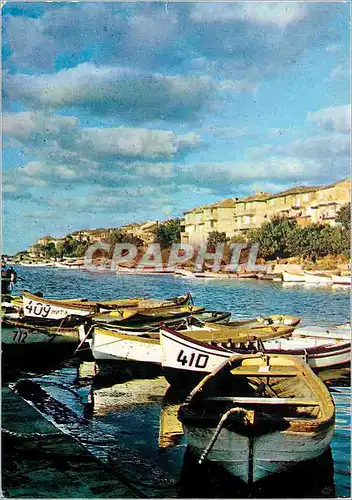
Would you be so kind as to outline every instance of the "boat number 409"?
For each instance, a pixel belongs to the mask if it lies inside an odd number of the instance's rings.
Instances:
[[[47,317],[51,309],[51,306],[49,305],[44,306],[43,304],[38,302],[33,302],[31,299],[26,306],[25,309],[31,314],[33,314],[37,316]]]
[[[177,358],[177,362],[181,363],[183,366],[188,365],[189,367],[194,366],[195,368],[199,368],[201,369],[206,367],[209,357],[209,356],[204,354],[200,354],[196,355],[197,354],[193,353],[188,357],[189,356],[183,352],[185,351],[181,350],[180,351]]]

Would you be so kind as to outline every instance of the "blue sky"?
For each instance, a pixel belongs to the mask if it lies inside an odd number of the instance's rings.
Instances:
[[[180,216],[184,210],[230,196],[246,196],[258,190],[277,192],[293,185],[325,184],[348,176],[350,152],[350,90],[349,41],[350,11],[348,3],[237,2],[233,3],[11,3],[3,5],[3,252],[12,253],[24,249],[39,237],[48,234],[60,236],[77,229],[118,226],[129,222]]]

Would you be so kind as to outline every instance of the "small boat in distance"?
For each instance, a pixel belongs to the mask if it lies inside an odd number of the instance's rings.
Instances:
[[[285,270],[284,269],[282,276],[283,281],[286,282],[305,282],[305,277],[304,273],[292,273]]]
[[[332,279],[333,285],[338,285],[351,286],[351,275],[341,275],[343,276],[337,275],[332,275]]]
[[[335,416],[335,408],[331,395],[326,387],[303,361],[293,356],[257,354],[244,356],[236,355],[227,360],[202,380],[190,394],[179,410],[179,415],[191,452],[202,462],[206,459],[221,466],[230,473],[250,485],[260,480],[289,469],[299,463],[319,457],[328,447],[333,437]]]
[[[304,271],[304,274],[305,282],[311,284],[325,284],[329,285],[332,284],[332,280],[331,276],[325,274],[319,273],[314,273],[306,271]]]

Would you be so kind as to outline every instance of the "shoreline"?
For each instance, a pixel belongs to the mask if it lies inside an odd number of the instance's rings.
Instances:
[[[197,272],[192,271],[187,268],[177,268],[173,270],[168,268],[158,269],[157,268],[151,269],[145,268],[117,266],[117,269],[112,269],[98,265],[94,265],[87,267],[83,265],[74,263],[68,264],[37,261],[33,263],[18,262],[20,263],[11,263],[11,265],[27,268],[41,268],[58,269],[79,270],[87,272],[114,273],[118,276],[172,276],[176,278],[204,280],[205,281],[212,280],[267,281],[278,282],[287,285],[305,285],[332,286],[346,289],[351,286],[351,271],[342,268],[312,270],[298,264],[277,264],[269,266],[272,269],[266,271],[240,272],[241,271],[231,272],[221,270],[216,272],[210,271]],[[340,267],[347,267],[347,265]]]

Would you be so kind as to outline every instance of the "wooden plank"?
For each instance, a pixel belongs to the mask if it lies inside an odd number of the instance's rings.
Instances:
[[[257,404],[280,405],[310,406],[318,406],[321,404],[316,401],[297,398],[279,398],[247,397],[225,397],[211,397],[203,399],[206,401],[215,401],[224,402],[228,401],[234,403],[253,403]]]
[[[233,369],[235,370],[231,370],[231,374],[234,375],[262,377],[290,377],[297,376],[299,372],[295,371],[269,371],[241,370]]]

